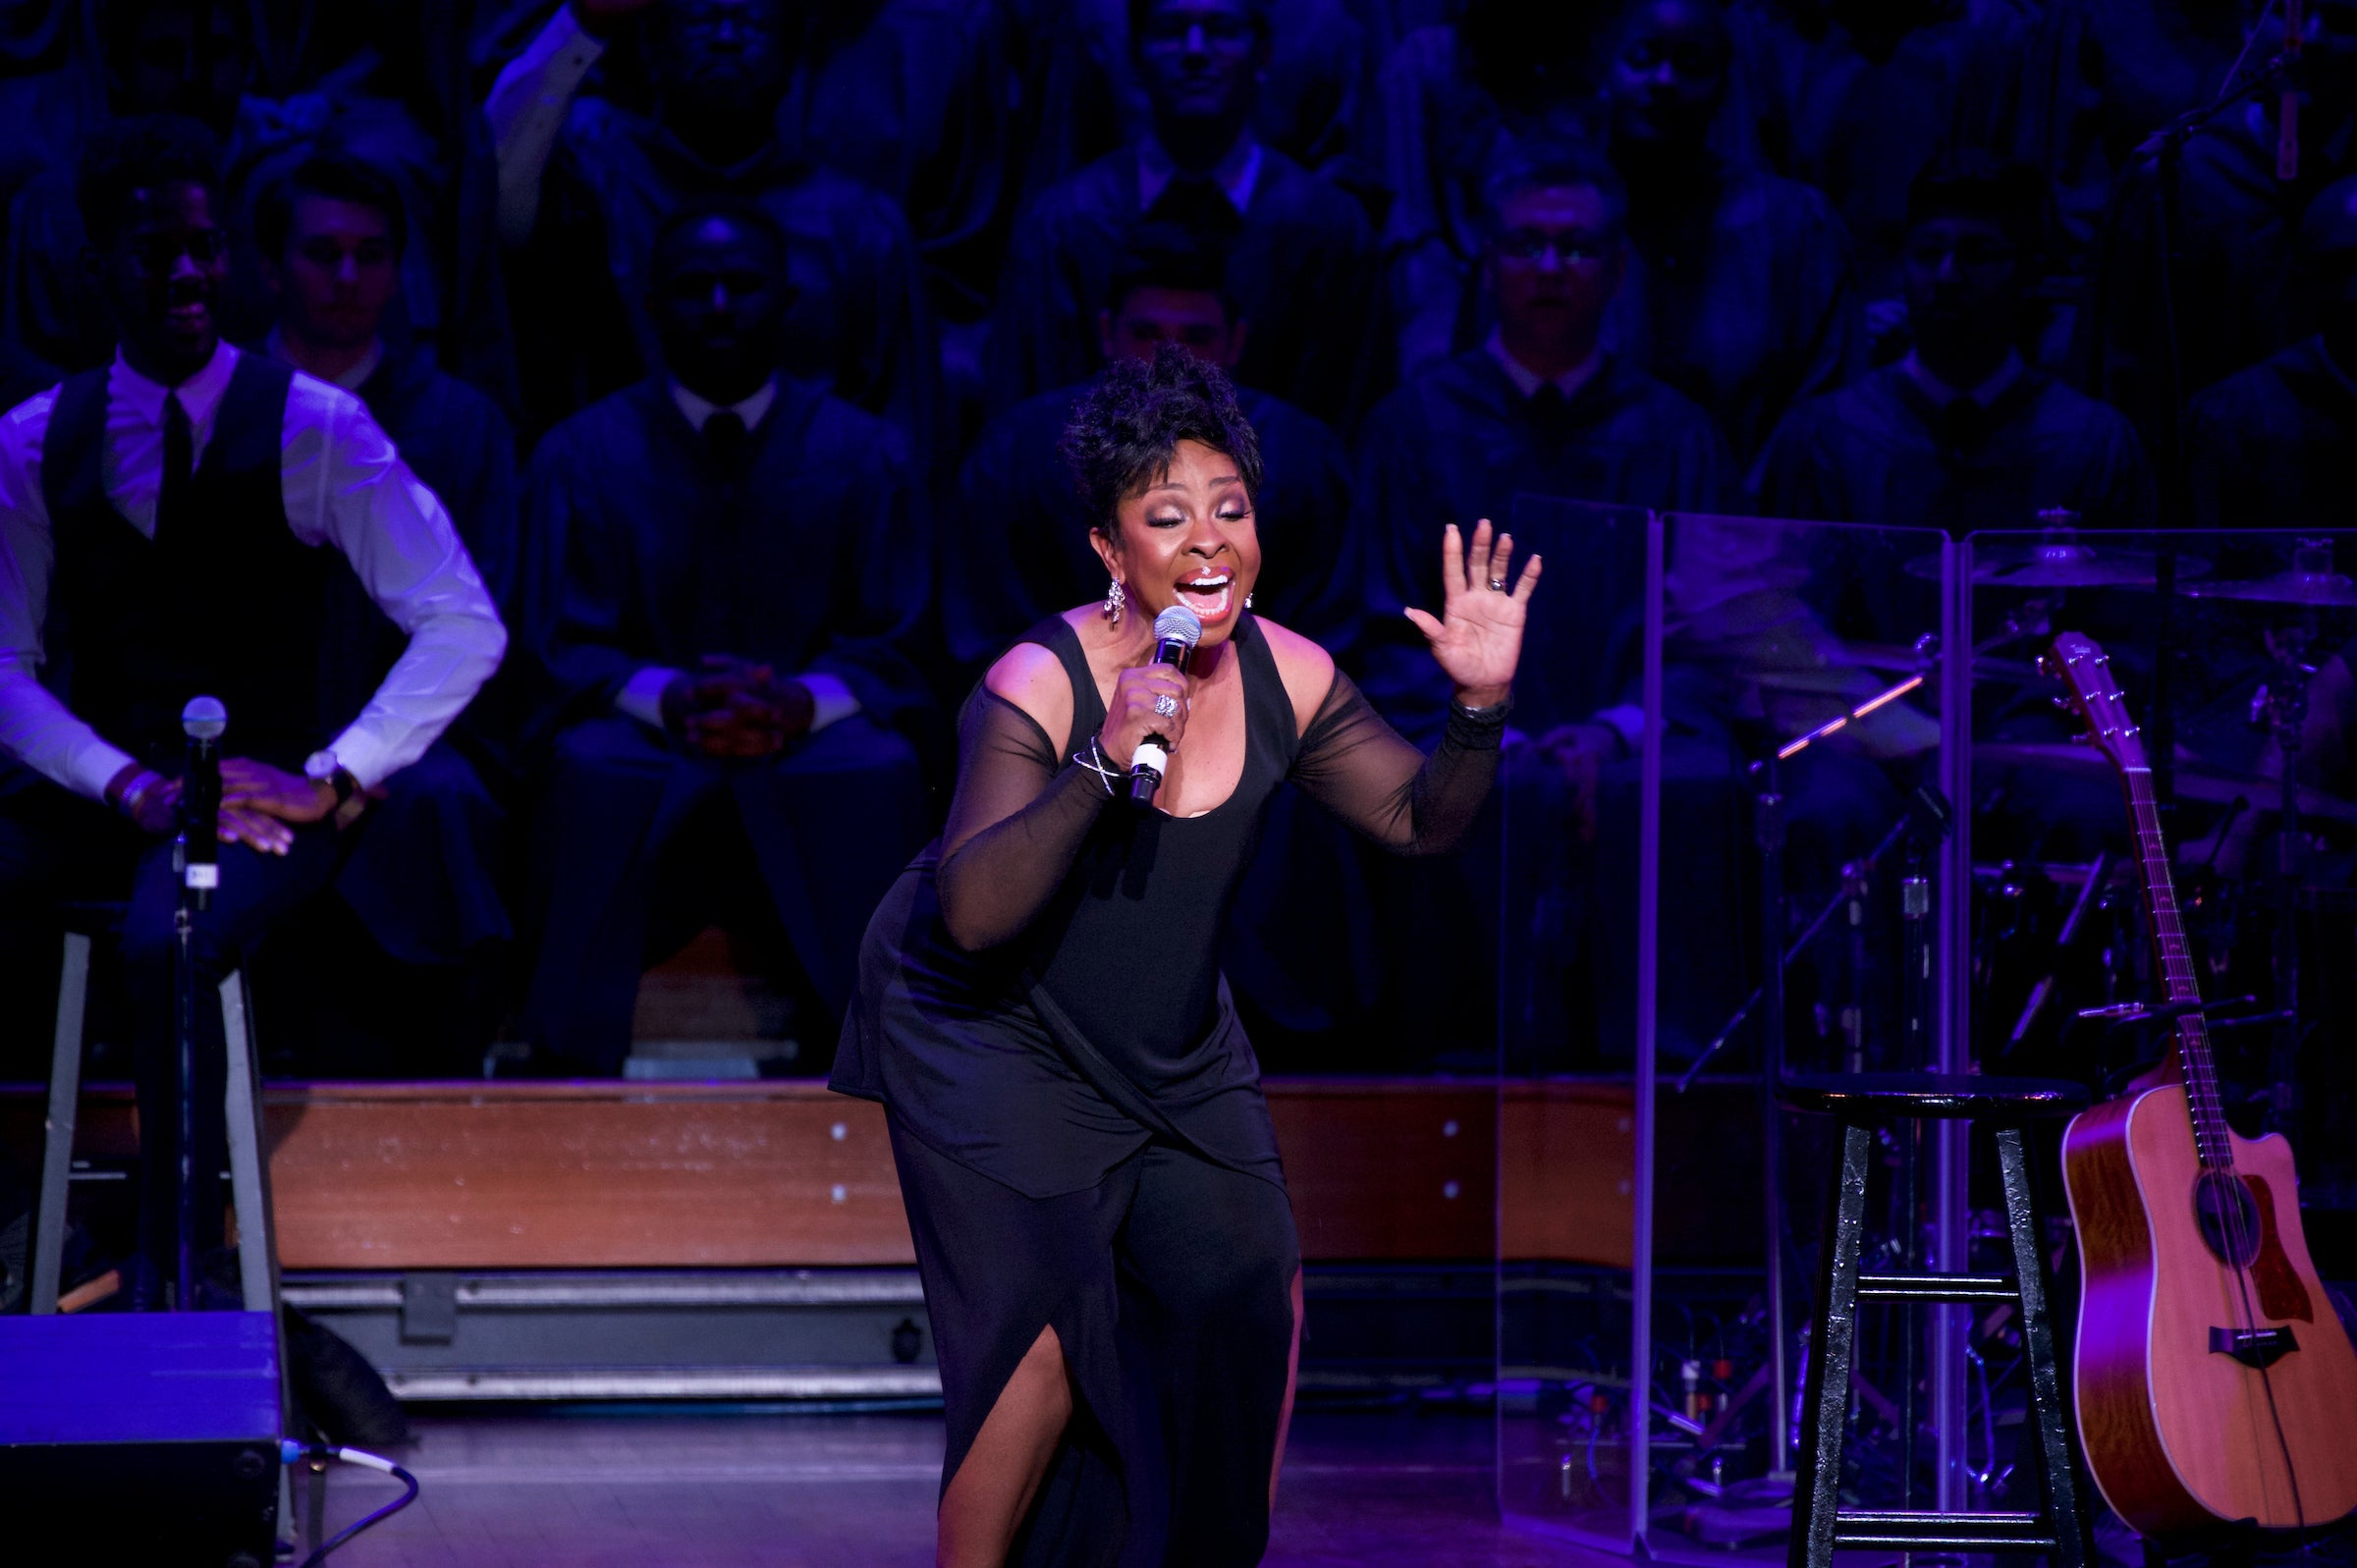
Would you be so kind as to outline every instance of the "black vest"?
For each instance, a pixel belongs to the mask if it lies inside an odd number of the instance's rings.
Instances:
[[[333,735],[321,678],[322,621],[331,571],[349,568],[338,551],[306,547],[290,531],[281,484],[283,425],[292,370],[256,353],[239,357],[191,486],[187,512],[153,541],[139,533],[105,494],[100,472],[109,371],[99,368],[69,378],[58,393],[44,444],[40,475],[56,548],[44,641],[66,704],[100,733],[163,774],[178,774],[184,757],[181,710],[196,694],[217,696],[231,715],[223,754],[256,758],[293,771]]]

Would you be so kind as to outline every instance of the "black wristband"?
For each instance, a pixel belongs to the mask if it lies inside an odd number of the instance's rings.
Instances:
[[[359,789],[356,778],[346,768],[338,766],[327,779],[334,790],[338,810],[347,805]]]

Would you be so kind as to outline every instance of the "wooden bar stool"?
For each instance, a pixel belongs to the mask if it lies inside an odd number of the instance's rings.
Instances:
[[[1837,1547],[1905,1551],[2042,1552],[2057,1568],[2088,1568],[2093,1560],[2089,1521],[2080,1501],[2076,1434],[2064,1406],[2023,1125],[2030,1120],[2072,1114],[2089,1103],[2084,1087],[2061,1080],[1887,1072],[1794,1077],[1779,1089],[1786,1107],[1834,1115],[1841,1129],[1837,1178],[1829,1200],[1820,1265],[1817,1313],[1806,1378],[1788,1568],[1829,1568]],[[2043,1474],[2044,1507],[2035,1512],[1839,1509],[1838,1496],[1844,1426],[1856,1340],[1855,1311],[1861,1301],[1912,1303],[2013,1303],[2018,1311],[2029,1375],[2029,1424]],[[1860,1273],[1869,1170],[1878,1126],[1914,1119],[1955,1119],[1994,1125],[2013,1260],[2011,1274]]]
[[[90,963],[95,939],[119,939],[126,907],[119,903],[75,903],[64,907],[66,927],[43,1154],[32,1241],[29,1305],[32,1315],[58,1311],[73,1145],[77,1119]],[[238,1228],[241,1292],[248,1311],[273,1311],[277,1298],[266,1170],[261,1154],[258,1065],[243,970],[232,970],[219,987],[228,1052],[225,1108],[233,1205]]]

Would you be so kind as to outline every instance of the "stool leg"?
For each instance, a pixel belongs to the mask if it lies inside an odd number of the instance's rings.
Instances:
[[[72,1152],[76,1129],[91,938],[72,931],[65,935],[43,1158],[33,1237],[29,1312],[38,1315],[55,1314],[60,1294]]]
[[[242,971],[234,971],[219,984],[228,1052],[225,1111],[233,1196],[240,1239],[239,1266],[245,1311],[274,1311],[271,1220],[264,1195],[261,1163],[259,1110],[250,1029]]]
[[[2031,1413],[2042,1466],[2049,1514],[2057,1546],[2053,1568],[2086,1568],[2091,1559],[2087,1522],[2079,1501],[2076,1465],[2062,1394],[2049,1304],[2040,1227],[2023,1129],[2005,1125],[1996,1135],[2019,1295],[2024,1352],[2030,1373]]]
[[[1857,1290],[1872,1142],[1872,1130],[1862,1124],[1843,1123],[1839,1175],[1829,1199],[1820,1265],[1815,1325],[1804,1388],[1803,1428],[1794,1494],[1795,1514],[1788,1548],[1788,1568],[1830,1568],[1834,1551],[1845,1419],[1854,1354]]]

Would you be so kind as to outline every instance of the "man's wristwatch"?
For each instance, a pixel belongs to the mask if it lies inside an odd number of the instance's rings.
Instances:
[[[332,785],[336,799],[336,809],[342,810],[359,790],[356,779],[341,765],[332,751],[323,750],[314,753],[305,761],[303,769],[305,778],[315,783],[325,782]]]

